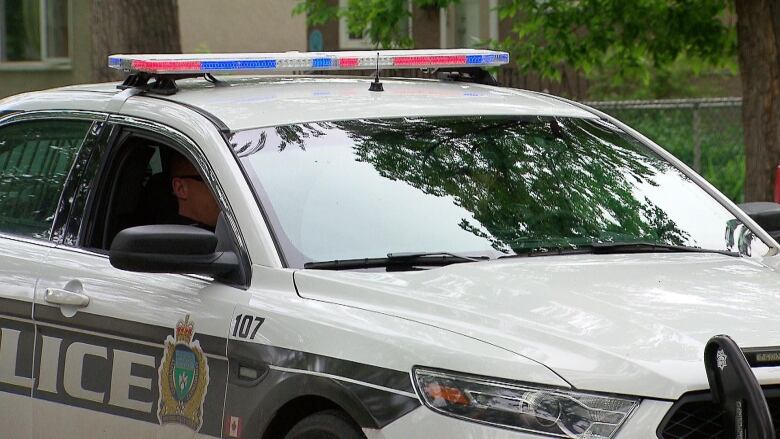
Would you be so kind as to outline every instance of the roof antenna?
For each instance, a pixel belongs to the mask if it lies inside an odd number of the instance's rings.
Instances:
[[[379,80],[380,71],[379,68],[379,52],[377,52],[376,65],[376,69],[374,81],[372,82],[370,86],[369,91],[377,92],[381,92],[384,91],[383,86],[383,85]]]

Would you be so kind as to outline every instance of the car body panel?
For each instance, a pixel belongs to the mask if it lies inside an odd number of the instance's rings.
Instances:
[[[406,319],[402,319],[379,312],[303,298],[294,293],[293,270],[278,270],[255,265],[253,269],[253,289],[247,294],[238,298],[233,316],[250,315],[264,319],[254,338],[239,337],[231,326],[229,357],[243,364],[252,364],[245,352],[254,352],[259,364],[252,367],[271,373],[266,380],[282,380],[278,372],[292,372],[327,379],[328,383],[355,384],[380,391],[364,401],[367,407],[375,400],[386,406],[394,402],[387,399],[399,394],[419,404],[411,384],[410,371],[414,365],[435,364],[482,375],[494,374],[509,375],[552,386],[568,388],[568,384],[546,367],[501,348],[449,331]],[[236,416],[246,420],[248,426],[262,428],[268,420],[262,417],[273,413],[292,396],[282,391],[271,399],[263,395],[274,395],[275,390],[261,383],[247,389],[247,384],[237,379],[230,382],[225,416]],[[397,372],[405,377],[393,387],[361,371],[378,368]],[[319,395],[326,383],[308,381],[305,393]],[[329,366],[330,359],[346,360],[352,364]],[[259,418],[253,420],[250,413],[260,413]],[[357,391],[355,398],[362,397]]]
[[[216,86],[211,90],[198,89],[188,93],[186,81],[182,83],[183,92],[174,96],[174,100],[205,109],[225,122],[233,131],[264,126],[319,121],[352,119],[365,117],[374,118],[469,115],[556,115],[574,117],[594,117],[589,113],[569,104],[541,96],[503,88],[467,83],[450,83],[427,80],[389,80],[384,83],[384,93],[369,92],[370,79],[356,78],[321,79],[315,78],[271,78],[260,81],[253,79],[228,79],[225,86]]]
[[[35,329],[32,319],[32,308],[36,281],[42,268],[37,262],[44,259],[51,249],[50,245],[42,241],[30,239],[22,239],[0,235],[0,311],[0,420],[4,433],[12,437],[30,437],[33,428],[32,391],[34,383],[33,359],[34,353]]]
[[[37,437],[54,437],[70,416],[58,408],[60,404],[141,421],[131,428],[98,416],[102,434],[116,438],[135,438],[169,413],[159,407],[171,396],[162,378],[173,372],[166,369],[164,356],[171,356],[168,345],[179,341],[176,330],[182,322],[191,322],[194,333],[187,346],[197,343],[194,359],[201,358],[208,373],[194,380],[192,386],[202,386],[203,397],[194,397],[194,403],[202,405],[204,413],[196,431],[218,437],[222,430],[222,417],[228,368],[226,354],[226,322],[237,296],[247,294],[244,290],[224,285],[198,277],[169,274],[145,274],[140,282],[138,274],[111,267],[107,256],[65,247],[59,247],[52,250],[45,262],[46,271],[40,276],[36,290],[35,317],[40,348],[36,356],[38,383],[35,390],[35,433]],[[90,299],[87,306],[77,309],[47,303],[45,293],[47,288],[72,290],[74,285]],[[81,423],[69,426],[73,437],[89,437],[95,425]],[[165,433],[169,428],[164,422],[156,431]],[[49,405],[39,401],[57,402]]]
[[[272,295],[268,292],[248,294],[237,303],[236,314],[243,310],[252,311],[266,318],[258,335],[274,346],[303,351],[316,346],[316,353],[407,372],[415,365],[428,364],[447,364],[480,375],[501,370],[508,374],[525,374],[536,382],[558,386],[568,387],[567,383],[544,366],[524,359],[504,349],[459,334],[407,319],[400,319],[382,312],[303,298],[285,288]],[[253,284],[264,285],[270,269],[255,267]],[[288,270],[292,280],[293,272],[296,279],[300,271]]]
[[[463,437],[474,439],[537,439],[543,436],[475,423],[464,423],[456,419],[439,414],[422,407],[418,409],[380,431],[374,430],[363,430],[368,439],[383,439],[421,437],[434,438],[443,437],[441,432],[457,432]],[[657,425],[668,411],[672,404],[665,401],[644,400],[634,411],[615,437],[617,439],[653,439],[657,438],[655,431],[648,429],[647,425]]]
[[[200,108],[214,115],[234,131],[267,126],[318,121],[354,119],[363,117],[378,118],[428,116],[478,115],[537,115],[575,117],[594,117],[592,113],[548,96],[512,89],[463,82],[394,78],[384,80],[385,91],[381,93],[368,91],[372,79],[356,77],[244,77],[229,76],[216,85],[198,79],[176,81],[180,91],[166,99]],[[111,85],[95,84],[58,89],[52,93],[86,92],[112,94]]]
[[[684,392],[709,388],[701,356],[707,339],[720,333],[730,334],[742,347],[780,346],[780,322],[773,310],[780,305],[780,292],[776,272],[752,258],[696,253],[692,254],[643,254],[543,256],[461,264],[421,272],[371,273],[306,270],[296,273],[296,284],[302,297],[369,309],[433,325],[488,342],[547,365],[576,388],[675,400]],[[757,374],[763,384],[780,384],[780,369],[761,369]]]
[[[159,425],[117,415],[66,404],[36,399],[34,405],[36,412],[54,414],[52,418],[36,418],[37,435],[28,437],[42,438],[73,439],[116,437],[144,438],[187,439],[213,439],[214,436],[194,432],[188,428],[178,425],[169,425],[161,433]],[[119,435],[111,434],[116,431],[123,432]],[[10,436],[18,439],[24,436]],[[88,434],[83,433],[86,426]]]
[[[95,111],[104,111],[113,94],[87,91],[81,91],[77,92],[54,89],[41,92],[32,92],[13,96],[0,100],[0,111],[9,111],[60,110]]]

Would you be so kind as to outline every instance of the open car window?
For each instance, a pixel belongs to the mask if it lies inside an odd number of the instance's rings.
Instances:
[[[130,227],[157,224],[173,224],[172,218],[177,217],[178,204],[172,190],[170,170],[170,161],[173,154],[179,154],[173,147],[160,140],[142,135],[127,135],[120,138],[108,153],[107,161],[102,167],[102,172],[95,184],[92,196],[91,210],[87,219],[82,246],[101,252],[107,252],[114,238],[119,231]]]

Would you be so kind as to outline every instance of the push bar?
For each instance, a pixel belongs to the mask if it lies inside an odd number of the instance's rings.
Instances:
[[[722,407],[725,414],[724,439],[775,439],[775,433],[771,415],[765,396],[743,352],[731,338],[725,335],[718,335],[711,338],[706,345],[704,353],[705,367],[714,402]]]

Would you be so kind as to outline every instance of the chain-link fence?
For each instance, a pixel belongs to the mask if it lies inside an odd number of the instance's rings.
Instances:
[[[744,144],[741,117],[741,98],[709,98],[707,99],[685,99],[642,101],[611,101],[589,102],[587,104],[606,112],[641,132],[693,168],[727,196],[736,202],[742,202],[745,169]]]

